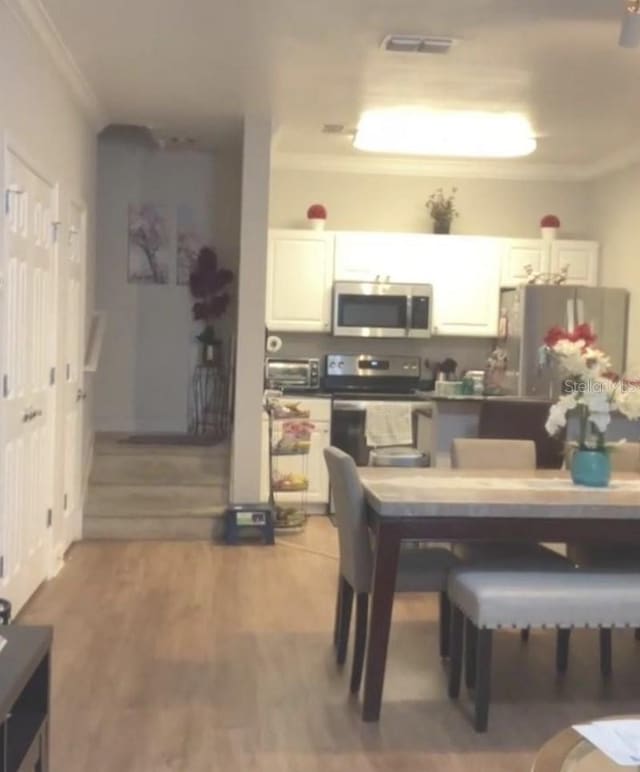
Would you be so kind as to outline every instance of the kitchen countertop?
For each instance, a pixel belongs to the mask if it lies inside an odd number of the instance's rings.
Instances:
[[[532,397],[513,395],[453,395],[449,396],[439,395],[432,391],[417,391],[406,395],[407,401],[448,403],[446,402],[460,402],[479,403],[487,401],[497,401],[527,403],[550,402],[549,398]],[[319,398],[330,399],[334,397],[333,393],[321,390],[314,391],[292,390],[286,389],[283,394],[283,398]],[[362,399],[361,393],[353,394],[354,401]],[[339,399],[344,400],[350,398],[348,394],[341,393]]]
[[[439,395],[434,392],[418,392],[419,396],[427,401],[446,402],[481,402],[486,401],[523,402],[530,402],[535,403],[544,402],[546,403],[552,401],[547,398],[512,395],[453,395],[447,396],[443,395]]]

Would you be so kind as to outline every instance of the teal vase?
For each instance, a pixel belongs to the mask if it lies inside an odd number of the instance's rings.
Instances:
[[[611,466],[609,453],[605,451],[591,450],[576,450],[572,456],[571,465],[571,473],[572,479],[575,484],[583,485],[593,487],[605,487],[609,485],[611,473]]]

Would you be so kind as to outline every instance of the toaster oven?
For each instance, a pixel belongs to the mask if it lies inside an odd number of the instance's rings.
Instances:
[[[320,360],[316,358],[267,358],[265,362],[265,387],[274,389],[306,391],[317,391],[320,386]]]

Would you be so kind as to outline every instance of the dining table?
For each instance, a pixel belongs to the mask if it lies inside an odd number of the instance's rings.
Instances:
[[[470,470],[434,468],[363,467],[358,470],[365,494],[369,524],[375,536],[374,560],[369,630],[367,645],[362,714],[364,722],[375,722],[380,716],[389,636],[400,548],[402,540],[446,541],[504,541],[561,543],[572,542],[607,544],[640,542],[640,476],[629,474],[615,475],[606,488],[592,488],[574,484],[568,472],[561,470],[539,470],[528,472],[512,470]]]

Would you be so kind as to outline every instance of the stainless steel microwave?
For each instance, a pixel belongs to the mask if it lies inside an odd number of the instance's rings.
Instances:
[[[334,287],[333,320],[333,335],[340,336],[407,338],[425,338],[431,336],[433,295],[431,284],[408,284],[377,282],[366,283],[354,282],[335,282]]]

